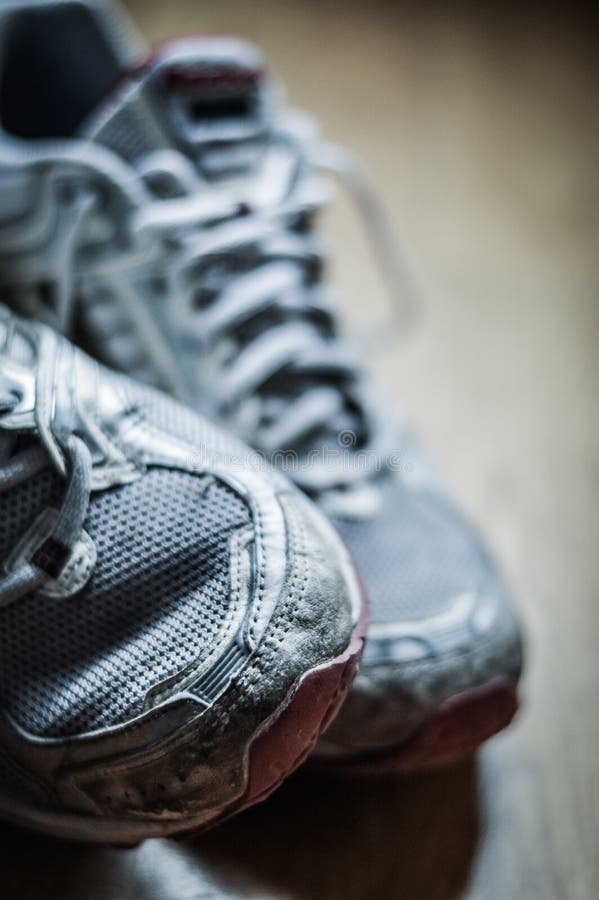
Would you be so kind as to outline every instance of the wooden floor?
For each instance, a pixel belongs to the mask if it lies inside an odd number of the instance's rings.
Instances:
[[[384,351],[371,352],[373,366],[441,463],[458,496],[484,530],[507,573],[523,610],[530,642],[524,709],[515,727],[486,747],[478,762],[451,772],[372,783],[295,779],[266,804],[190,846],[150,842],[133,851],[75,849],[5,830],[2,834],[2,897],[6,900],[188,900],[223,896],[210,885],[223,884],[227,896],[300,900],[592,900],[599,897],[599,361],[599,80],[591,38],[584,25],[503,10],[496,18],[466,6],[439,17],[396,3],[202,0],[130,0],[133,13],[151,38],[196,30],[245,32],[263,44],[289,85],[292,100],[318,113],[330,137],[353,146],[367,163],[401,233],[419,291],[421,314],[409,334]],[[335,273],[354,321],[373,307],[384,313],[384,301],[350,206],[343,202],[327,222],[338,257]]]

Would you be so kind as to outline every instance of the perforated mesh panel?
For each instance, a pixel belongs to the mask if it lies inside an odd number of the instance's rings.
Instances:
[[[362,521],[334,520],[335,526],[351,552],[365,583],[371,603],[371,616],[374,623],[384,624],[419,618],[443,612],[457,595],[466,591],[476,590],[486,577],[486,563],[471,529],[440,495],[404,489],[399,482],[385,488],[384,506],[377,516]]]
[[[206,464],[204,447],[210,450],[209,460],[214,453],[227,462],[234,474],[235,470],[247,473],[248,468],[265,474],[265,464],[263,460],[231,432],[213,424],[206,418],[203,410],[198,411],[203,415],[198,415],[189,408],[175,401],[164,393],[149,386],[128,380],[121,379],[121,384],[126,384],[126,395],[129,402],[141,410],[145,419],[173,437],[183,439],[194,447],[193,461],[201,466]]]
[[[239,496],[218,481],[156,468],[135,483],[93,496],[85,527],[97,545],[98,563],[85,590],[72,598],[57,600],[30,595],[0,611],[0,695],[2,704],[17,721],[36,734],[65,736],[116,724],[141,711],[148,689],[200,658],[210,648],[229,602],[229,543],[232,533],[249,522],[249,512]],[[41,509],[57,500],[64,487],[50,470],[2,497],[3,514],[0,529],[0,550],[5,553]]]

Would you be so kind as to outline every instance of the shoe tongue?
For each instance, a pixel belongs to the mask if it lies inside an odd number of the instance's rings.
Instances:
[[[134,166],[150,153],[173,146],[173,141],[162,118],[160,107],[152,96],[149,86],[141,71],[133,70],[125,74],[117,87],[84,122],[79,135],[108,148]]]
[[[197,37],[174,41],[163,45],[125,75],[119,87],[86,123],[82,133],[86,137],[107,146],[134,165],[153,151],[175,148],[187,156],[207,179],[233,179],[252,183],[263,160],[268,141],[272,103],[272,83],[265,73],[263,57],[253,45],[235,38],[223,37]],[[337,434],[345,430],[360,433],[362,428],[354,413],[344,410],[314,438],[313,447],[337,446]],[[278,166],[279,178],[269,172],[271,194],[276,198],[285,190],[277,182],[287,180],[285,166]],[[289,402],[306,388],[299,378],[283,390]]]
[[[266,84],[262,55],[254,46],[232,37],[199,37],[177,40],[160,46],[136,67],[125,74],[118,88],[84,124],[83,136],[107,146],[132,163],[152,151],[175,146],[204,169],[206,147],[234,145],[237,151],[237,162],[249,167],[255,161],[256,143],[264,133]]]

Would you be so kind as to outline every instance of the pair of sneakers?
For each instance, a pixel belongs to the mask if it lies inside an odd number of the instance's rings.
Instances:
[[[122,844],[209,827],[264,797],[311,753],[311,765],[345,774],[412,770],[459,760],[508,723],[515,712],[522,643],[507,594],[479,538],[447,497],[422,452],[374,391],[339,333],[333,299],[323,279],[323,250],[313,223],[326,198],[323,169],[347,175],[392,277],[394,264],[380,215],[350,157],[322,143],[310,118],[288,110],[256,47],[232,38],[197,38],[175,41],[149,54],[122,10],[102,0],[21,0],[0,4],[0,351],[0,644],[0,817],[63,837]],[[361,662],[365,628],[363,590],[370,600],[371,620]]]

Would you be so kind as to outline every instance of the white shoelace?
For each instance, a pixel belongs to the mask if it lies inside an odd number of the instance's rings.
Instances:
[[[89,505],[91,470],[91,459],[89,451],[81,439],[72,434],[67,443],[65,449],[69,466],[69,471],[64,497],[51,533],[44,543],[46,551],[55,556],[59,555],[66,559],[80,536]],[[10,455],[0,465],[0,494],[4,494],[37,475],[50,464],[48,455],[41,444],[37,444]],[[35,562],[36,554],[33,559],[25,559],[12,571],[0,578],[0,607],[9,605],[23,596],[41,588],[50,578],[48,571]],[[19,401],[18,396],[11,391],[0,391],[0,430],[3,415],[14,410]],[[7,435],[8,442],[12,442],[12,435]]]
[[[311,119],[290,115],[270,129],[258,169],[240,182],[205,183],[189,159],[173,149],[149,154],[139,168],[142,184],[132,184],[131,169],[116,163],[101,147],[88,144],[81,164],[113,185],[134,210],[129,224],[133,250],[118,250],[122,260],[141,258],[148,245],[166,243],[170,250],[170,276],[178,283],[181,299],[171,318],[187,346],[196,341],[198,352],[219,347],[215,385],[220,413],[241,436],[268,455],[283,449],[303,461],[289,474],[307,490],[315,493],[332,488],[344,490],[380,471],[384,455],[390,450],[388,433],[354,389],[359,382],[357,364],[336,334],[334,303],[320,276],[324,252],[311,227],[312,216],[325,205],[328,196],[319,173],[335,172],[349,188],[361,214],[391,294],[394,313],[385,327],[388,334],[409,317],[413,296],[387,219],[363,173],[349,154],[315,139]],[[147,188],[165,179],[176,194],[164,200]],[[314,448],[338,445],[339,456],[311,454],[311,440]],[[64,298],[59,324],[68,329],[71,298]],[[296,387],[292,394],[272,387],[279,378]],[[88,192],[80,192],[81,208],[94,210]],[[348,465],[348,455],[361,454],[358,466]]]
[[[300,448],[303,459],[312,434],[336,432],[340,454],[313,455],[309,465],[295,465],[290,475],[306,489],[315,492],[357,483],[380,468],[388,437],[375,428],[376,417],[354,409],[348,414],[347,386],[356,380],[356,363],[335,334],[334,304],[319,275],[324,251],[309,226],[304,232],[291,226],[303,217],[311,217],[325,205],[327,194],[318,172],[335,172],[347,186],[360,211],[392,297],[394,314],[382,329],[391,334],[412,315],[412,293],[387,218],[362,171],[347,151],[309,139],[313,131],[309,120],[291,117],[285,127],[272,134],[258,170],[237,190],[229,184],[222,188],[203,185],[191,164],[168,150],[146,157],[142,174],[150,182],[175,175],[184,196],[148,204],[134,219],[138,234],[151,233],[164,239],[181,235],[179,282],[193,285],[178,313],[181,335],[203,347],[222,346],[217,390],[220,410],[242,436],[269,455]],[[275,390],[262,393],[262,387],[286,372],[300,387],[293,399]],[[348,466],[346,458],[360,448],[360,466]],[[274,321],[260,324],[252,333],[252,322],[267,313]],[[194,281],[188,274],[199,268],[203,273]],[[227,335],[235,336],[227,348]]]

